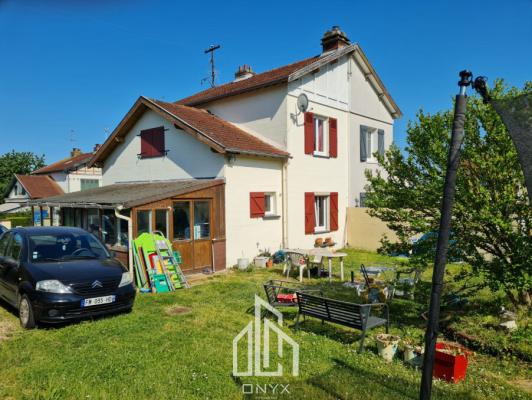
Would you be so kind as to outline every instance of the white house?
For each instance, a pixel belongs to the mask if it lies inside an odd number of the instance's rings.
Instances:
[[[88,164],[94,153],[82,153],[79,148],[74,148],[71,152],[69,157],[39,169],[28,175],[15,174],[12,179],[6,190],[4,199],[5,203],[0,205],[0,212],[16,212],[28,209],[26,205],[28,201],[57,195],[72,192],[94,188],[101,186],[102,178],[102,173],[100,168],[94,167],[89,167]],[[50,223],[49,219],[50,215],[45,208],[44,213],[34,216],[40,223],[42,215],[44,223]],[[97,150],[98,146],[93,150]]]
[[[378,169],[374,153],[384,151],[393,141],[393,120],[401,116],[401,112],[359,46],[351,42],[337,26],[321,38],[322,51],[319,55],[256,75],[248,65],[238,68],[234,81],[208,89],[173,103],[140,97],[107,140],[95,154],[90,164],[103,168],[103,188],[93,190],[93,205],[124,210],[129,203],[135,233],[162,227],[194,269],[216,265],[219,251],[202,249],[212,257],[200,257],[195,238],[224,241],[224,266],[234,265],[240,257],[254,258],[261,250],[275,251],[280,248],[310,248],[317,238],[331,237],[340,247],[343,243],[347,207],[364,203],[365,169]],[[114,190],[148,182],[159,186],[165,181],[173,188],[166,198],[158,195],[149,205],[147,198],[113,200],[102,195],[106,186],[113,185]],[[223,200],[210,207],[210,214],[195,208],[205,194],[198,190],[186,194],[179,188],[190,180],[208,182],[213,185],[223,182]],[[63,207],[76,198],[66,195],[47,202]],[[202,227],[209,223],[213,226],[207,237],[201,237]],[[303,103],[306,97],[309,106],[302,112],[298,107],[298,97]],[[137,207],[143,200],[147,206]],[[157,225],[157,210],[161,224]],[[179,199],[171,193],[179,193]]]

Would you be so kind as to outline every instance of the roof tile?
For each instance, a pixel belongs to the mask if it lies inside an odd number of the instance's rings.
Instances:
[[[47,174],[52,172],[56,172],[63,171],[78,167],[88,163],[92,157],[93,153],[86,153],[75,156],[67,158],[51,164],[32,172],[33,175],[43,174]]]
[[[21,184],[32,199],[36,199],[64,194],[63,190],[61,188],[53,179],[46,175],[15,175],[16,178]]]

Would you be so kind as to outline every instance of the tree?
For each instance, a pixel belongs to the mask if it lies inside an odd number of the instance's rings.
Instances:
[[[28,174],[36,170],[45,166],[44,159],[44,155],[40,156],[37,155],[32,152],[17,152],[13,150],[0,156],[0,200],[3,200],[7,187],[11,181],[14,174]]]
[[[459,250],[460,257],[472,267],[472,274],[480,275],[493,290],[503,289],[509,300],[516,304],[531,304],[532,287],[531,278],[532,254],[532,213],[517,152],[503,123],[490,105],[483,104],[480,98],[473,97],[469,99],[461,164],[458,173],[455,204],[453,212],[452,233],[450,250]],[[405,156],[395,144],[382,156],[376,155],[385,173],[365,172],[369,182],[366,199],[370,214],[383,220],[399,237],[399,243],[391,243],[387,238],[383,238],[381,251],[407,252],[413,249],[412,237],[425,233],[438,231],[442,193],[453,115],[452,109],[431,115],[420,110],[416,122],[409,122],[407,129],[407,144]],[[434,260],[437,234],[433,234],[421,251],[417,247],[413,262],[425,264]],[[514,88],[508,90],[500,79],[490,93],[496,99],[532,91],[532,82],[527,83],[522,91]]]

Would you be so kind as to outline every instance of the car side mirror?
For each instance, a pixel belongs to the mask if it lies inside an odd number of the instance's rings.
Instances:
[[[18,268],[19,264],[19,262],[13,258],[8,256],[2,256],[4,257],[0,257],[0,264],[9,269]]]

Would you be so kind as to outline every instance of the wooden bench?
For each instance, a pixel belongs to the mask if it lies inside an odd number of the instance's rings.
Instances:
[[[300,315],[308,316],[342,325],[362,331],[360,342],[359,353],[363,350],[365,335],[367,330],[384,325],[388,334],[389,327],[389,312],[388,305],[384,303],[362,304],[357,304],[328,298],[298,291],[297,294],[299,310],[296,322],[296,330],[299,326]],[[372,307],[380,306],[384,307],[384,318],[377,317],[371,315]]]

